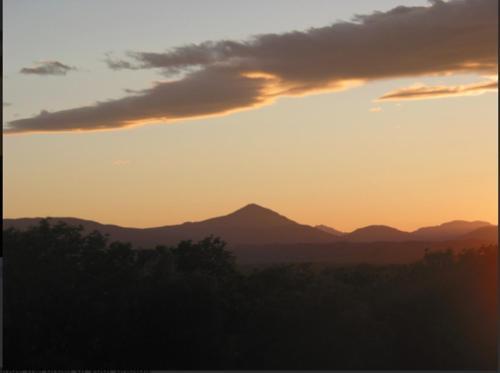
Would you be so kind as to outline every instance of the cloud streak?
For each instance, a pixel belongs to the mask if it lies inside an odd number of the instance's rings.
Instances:
[[[112,163],[113,166],[117,166],[117,167],[129,165],[130,163],[130,161],[129,160],[117,159],[118,160],[114,160]]]
[[[44,76],[49,75],[65,75],[71,71],[76,70],[76,68],[64,64],[58,61],[42,61],[37,63],[34,67],[25,67],[20,70],[20,73],[25,74],[40,75]]]
[[[389,92],[380,97],[375,101],[390,101],[413,100],[421,100],[451,97],[467,96],[474,95],[479,95],[489,91],[496,91],[498,88],[498,81],[490,82],[477,83],[465,85],[447,86],[428,86],[419,84],[410,87],[404,88]]]
[[[225,113],[240,108],[252,107],[263,103],[265,79],[247,78],[229,71],[217,69],[207,69],[178,81],[156,83],[152,88],[141,91],[134,95],[125,98],[98,103],[94,105],[50,113],[45,111],[34,117],[26,119],[21,119],[10,122],[13,126],[7,133],[26,132],[45,132],[79,130],[100,130],[120,128],[139,124],[143,121],[163,121],[211,115]]]
[[[166,75],[177,76],[176,80],[156,83],[152,88],[132,93],[127,97],[82,107],[49,113],[44,111],[40,115],[10,122],[6,133],[108,129],[125,127],[152,122],[166,122],[179,119],[226,114],[232,111],[251,108],[269,103],[282,96],[294,96],[345,89],[353,85],[380,79],[458,73],[472,73],[491,74],[497,71],[497,0],[452,0],[448,2],[436,1],[425,7],[398,7],[387,12],[376,12],[369,15],[357,16],[350,22],[336,23],[325,27],[279,34],[259,35],[245,41],[208,41],[204,43],[181,46],[163,53],[141,52],[129,52],[124,60],[107,58],[110,69],[158,69]]]

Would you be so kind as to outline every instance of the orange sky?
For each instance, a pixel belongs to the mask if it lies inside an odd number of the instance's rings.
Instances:
[[[54,50],[53,43],[23,45],[17,42],[14,23],[7,25],[4,76],[4,125],[22,133],[3,137],[3,217],[70,216],[133,227],[158,226],[200,220],[229,213],[251,202],[263,205],[306,225],[325,224],[346,232],[369,224],[387,224],[406,231],[455,219],[498,222],[498,119],[496,63],[490,52],[491,13],[478,9],[475,21],[462,27],[480,27],[481,41],[457,42],[452,36],[446,44],[429,44],[427,54],[411,48],[420,38],[403,32],[385,46],[385,26],[402,27],[411,21],[418,30],[419,12],[381,13],[360,26],[329,27],[321,17],[324,12],[317,1],[317,12],[309,15],[311,24],[321,31],[312,31],[294,19],[278,27],[279,9],[270,9],[273,20],[264,17],[262,32],[276,33],[247,46],[252,58],[223,54],[238,53],[244,44],[223,48],[215,41],[237,38],[235,29],[222,19],[220,34],[209,35],[203,28],[164,42],[151,31],[153,42],[142,47],[137,35],[105,36],[83,50],[69,44]],[[164,65],[146,66],[150,61],[135,70],[115,71],[104,63],[106,39],[109,45],[125,39],[135,43],[132,49],[158,52]],[[190,58],[200,55],[203,61],[216,55],[217,61],[200,63],[198,72],[164,78],[174,61],[189,61],[173,68],[190,68]],[[455,22],[443,12],[432,13],[431,5],[413,2],[429,11],[429,24],[448,24],[451,36]],[[21,74],[22,68],[48,72],[56,58],[66,63],[65,75]],[[208,40],[214,40],[208,51],[198,45],[184,56],[161,51]],[[346,46],[342,55],[301,43],[304,39]],[[10,20],[29,20],[22,4],[10,3]],[[152,123],[132,128],[122,128],[128,120]],[[348,15],[359,10],[324,4]],[[378,3],[387,12],[393,4],[389,0]],[[108,131],[85,131],[104,127],[114,127]],[[483,0],[479,5],[496,6],[489,0]],[[36,135],[31,128],[51,132]],[[303,31],[297,34],[284,34],[297,28]],[[160,116],[178,118],[174,120],[154,119]],[[367,34],[382,43],[370,43]],[[41,46],[52,52],[45,58]],[[40,23],[51,14],[40,14]],[[397,19],[405,14],[408,18],[402,23]],[[161,32],[170,33],[167,22]],[[311,53],[304,59],[301,50]],[[247,26],[249,34],[258,32]]]

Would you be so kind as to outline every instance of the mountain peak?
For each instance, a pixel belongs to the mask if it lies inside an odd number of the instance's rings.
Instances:
[[[266,208],[254,203],[250,203],[228,215],[223,217],[227,223],[228,220],[235,223],[256,224],[258,225],[265,224],[279,225],[295,223],[291,220],[270,209]]]
[[[272,211],[259,205],[255,203],[250,203],[237,210],[238,211],[246,211],[257,210],[267,210]]]
[[[194,223],[190,226],[185,226],[184,236],[192,238],[205,237],[209,234],[221,237],[228,242],[240,244],[245,243],[271,244],[272,243],[293,243],[332,242],[336,237],[306,225],[299,224],[272,210],[253,203],[251,203],[229,214]]]
[[[230,214],[231,215],[250,215],[257,216],[270,215],[281,216],[281,215],[274,211],[254,203],[250,203],[239,209]]]

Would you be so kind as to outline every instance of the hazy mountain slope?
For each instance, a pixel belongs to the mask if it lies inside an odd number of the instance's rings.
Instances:
[[[457,238],[479,228],[492,226],[491,224],[483,221],[472,221],[472,222],[460,220],[453,221],[447,222],[437,226],[423,227],[411,233],[413,238],[417,240],[433,241],[438,240],[447,240]]]
[[[480,227],[460,237],[461,240],[474,240],[483,241],[486,243],[498,243],[498,226],[494,225],[490,225],[488,226]]]
[[[406,259],[410,249],[414,251],[414,255],[410,255],[411,260],[426,247],[446,248],[451,247],[475,247],[486,244],[499,242],[497,227],[484,222],[453,221],[438,226],[421,228],[411,233],[402,231],[388,226],[378,225],[367,226],[346,234],[329,228],[343,235],[338,236],[316,227],[299,224],[271,210],[254,204],[250,204],[230,214],[197,222],[188,222],[183,224],[141,229],[102,224],[92,221],[73,218],[48,218],[54,222],[61,220],[72,225],[82,225],[86,231],[97,230],[110,236],[111,240],[130,242],[137,247],[152,247],[159,244],[174,245],[183,240],[199,240],[211,235],[218,236],[225,240],[238,256],[258,260],[258,257],[285,260],[295,257],[310,260],[325,258],[338,259],[339,255],[352,260],[357,260],[363,257],[372,262],[377,254],[379,260],[387,261],[392,254],[395,261],[402,254]],[[40,218],[23,218],[21,219],[3,219],[4,229],[12,226],[22,229],[39,222]],[[347,255],[346,248],[359,249],[363,247],[360,252]],[[395,250],[406,250],[394,257]],[[408,245],[410,241],[419,242],[419,245]],[[326,247],[335,250],[330,252]],[[369,251],[376,247],[376,251]],[[340,244],[331,246],[336,242]]]
[[[230,214],[198,222],[189,222],[184,224],[144,229],[119,227],[112,225],[105,225],[90,221],[72,218],[50,218],[54,221],[61,220],[71,224],[81,224],[87,231],[95,229],[110,235],[111,239],[131,242],[136,245],[147,246],[159,244],[175,244],[181,240],[198,240],[211,235],[222,237],[227,243],[234,244],[309,243],[330,242],[335,241],[335,237],[330,234],[318,230],[310,226],[299,224],[273,211],[254,204],[250,204]],[[22,229],[37,222],[40,218],[32,219],[4,219],[4,228],[14,226]]]
[[[343,236],[342,239],[347,241],[356,242],[384,242],[407,241],[412,239],[411,235],[407,232],[401,231],[395,228],[383,225],[371,225],[366,227],[360,228],[350,233]]]
[[[299,224],[271,210],[252,204],[230,214],[198,222],[192,222],[176,225],[142,229],[121,227],[114,225],[107,225],[87,220],[72,218],[48,218],[54,222],[61,220],[71,225],[82,225],[87,232],[94,230],[110,235],[111,239],[133,243],[137,247],[152,247],[158,244],[174,245],[181,240],[199,240],[211,234],[221,237],[229,243],[229,249],[235,253],[239,263],[254,263],[325,262],[342,264],[357,263],[387,264],[392,263],[409,263],[421,258],[427,249],[441,250],[449,248],[460,250],[498,242],[498,227],[490,225],[480,227],[448,240],[439,239],[444,235],[429,234],[430,240],[416,239],[412,233],[404,232],[391,227],[378,225],[368,226],[338,237],[309,226]],[[12,226],[22,229],[39,222],[40,218],[24,218],[22,219],[3,219],[4,229]],[[446,223],[440,226],[449,227]]]
[[[335,229],[329,226],[323,225],[316,225],[315,228],[320,230],[331,234],[335,236],[340,236],[338,237],[345,235],[346,233]]]
[[[48,217],[47,219],[51,224],[55,224],[59,222],[63,222],[75,226],[81,225],[86,233],[96,230],[109,236],[111,240],[116,240],[126,242],[130,242],[136,245],[147,245],[155,241],[158,237],[149,234],[140,228],[129,228],[113,225],[103,224],[89,220],[67,217]],[[30,226],[37,225],[42,218],[3,219],[3,230],[12,227],[23,230]]]

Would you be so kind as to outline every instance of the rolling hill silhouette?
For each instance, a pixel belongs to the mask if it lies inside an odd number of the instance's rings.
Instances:
[[[105,225],[91,221],[73,218],[49,218],[53,221],[63,221],[70,224],[83,226],[85,231],[98,230],[105,234],[109,234],[111,239],[131,242],[136,245],[147,246],[160,244],[169,245],[175,244],[182,240],[200,240],[210,235],[221,237],[230,244],[250,244],[323,243],[336,241],[336,237],[310,226],[297,223],[271,210],[255,204],[250,204],[230,214],[198,222],[188,222],[178,225],[139,229],[140,228],[126,228],[113,225]],[[13,226],[22,229],[37,223],[40,218],[24,218],[22,219],[4,219],[4,227]]]
[[[218,236],[228,243],[229,249],[233,251],[240,262],[255,263],[317,261],[326,261],[340,263],[408,263],[422,257],[426,248],[437,249],[451,248],[458,250],[498,243],[498,227],[484,222],[453,221],[432,227],[425,227],[412,232],[405,232],[392,227],[381,225],[372,225],[357,229],[350,233],[343,233],[324,226],[313,227],[298,223],[269,209],[252,203],[229,214],[197,222],[187,222],[182,224],[150,228],[131,228],[102,224],[92,221],[74,218],[48,218],[52,222],[62,221],[72,225],[81,225],[87,233],[94,230],[109,235],[110,239],[132,243],[135,247],[149,248],[159,245],[174,245],[183,240],[200,240],[210,235]],[[13,227],[24,230],[31,225],[36,225],[41,218],[3,219],[4,228]]]
[[[460,237],[463,240],[480,240],[486,242],[498,242],[498,226],[492,225],[481,227],[474,230],[465,234]]]
[[[408,241],[412,239],[411,235],[410,233],[401,231],[395,228],[383,225],[371,225],[366,227],[360,228],[344,236],[343,239],[353,242],[395,242]]]
[[[174,237],[176,242],[180,239],[190,239],[197,240],[205,237],[210,234],[221,237],[226,241],[232,244],[297,243],[306,243],[331,242],[335,240],[333,236],[307,225],[299,224],[271,210],[255,204],[250,204],[240,209],[227,215],[198,222],[190,222],[175,226],[155,228],[148,230],[152,232],[165,233],[165,238],[169,236]]]
[[[479,221],[473,221],[471,222],[460,220],[447,222],[437,226],[423,227],[411,233],[413,238],[419,240],[446,240],[455,238],[473,231],[479,228],[486,227],[493,227],[490,223]]]
[[[346,233],[333,228],[329,226],[323,225],[316,225],[315,228],[331,234],[335,236],[340,236],[338,237],[345,235]]]

